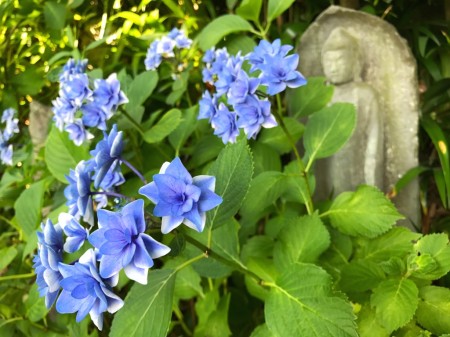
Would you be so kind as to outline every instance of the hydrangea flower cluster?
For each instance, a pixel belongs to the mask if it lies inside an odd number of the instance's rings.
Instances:
[[[205,53],[203,59],[205,66],[202,72],[204,82],[215,87],[215,92],[211,95],[209,91],[205,91],[200,102],[199,119],[208,119],[214,130],[214,134],[222,138],[223,143],[229,142],[234,143],[239,133],[239,129],[243,129],[248,138],[255,138],[262,127],[269,128],[277,126],[275,118],[271,113],[271,104],[267,97],[283,92],[287,87],[294,88],[306,84],[306,80],[301,73],[296,70],[299,59],[298,54],[286,55],[294,47],[287,45],[281,45],[281,41],[277,39],[272,44],[264,40],[259,43],[252,52],[245,56],[238,54],[234,56],[229,54],[225,48],[216,50],[213,48]],[[249,72],[245,71],[244,65],[246,61],[250,66]]]
[[[13,165],[12,159],[13,153],[13,145],[8,143],[15,133],[19,133],[18,120],[15,116],[17,111],[11,108],[9,108],[3,111],[1,119],[1,123],[4,124],[4,129],[0,131],[0,160],[3,164],[11,166]]]
[[[146,70],[154,70],[158,68],[164,58],[171,58],[175,57],[176,48],[181,49],[187,49],[192,45],[192,40],[187,37],[184,32],[174,27],[168,34],[160,39],[154,40],[150,45],[147,51],[146,57],[144,62],[145,64]]]
[[[146,225],[144,213],[144,201],[140,199],[129,202],[118,210],[112,211],[100,208],[107,205],[107,201],[94,199],[98,196],[110,196],[127,198],[114,192],[113,188],[125,180],[120,171],[121,162],[127,164],[141,179],[145,181],[139,172],[121,157],[123,149],[123,135],[115,124],[109,134],[105,133],[104,137],[91,152],[92,158],[86,161],[81,161],[67,177],[69,183],[64,192],[70,213],[60,213],[57,225],[48,220],[41,226],[42,232],[38,232],[38,251],[33,260],[39,294],[44,297],[48,309],[56,302],[56,310],[60,313],[77,313],[75,321],[79,322],[89,314],[95,325],[101,330],[103,325],[103,312],[116,313],[125,303],[114,293],[113,288],[118,284],[119,274],[122,269],[128,278],[142,284],[147,284],[148,269],[154,265],[154,260],[170,253],[170,248],[154,239],[146,233]],[[139,192],[155,203],[154,215],[162,217],[161,231],[164,235],[183,223],[199,232],[205,228],[206,212],[222,203],[222,198],[214,193],[215,177],[205,175],[192,177],[183,165],[178,157],[171,162],[165,163],[152,182],[143,186]],[[80,250],[84,252],[78,260],[70,264],[63,263],[63,252],[74,253]],[[89,228],[84,227],[82,223],[89,224]],[[97,209],[97,217],[93,210]],[[92,204],[97,201],[96,207]]]
[[[106,80],[102,79],[95,79],[93,82],[93,89],[91,89],[91,82],[86,72],[87,60],[77,61],[70,59],[64,67],[60,76],[60,85],[59,96],[53,102],[54,121],[60,130],[66,130],[69,134],[70,139],[77,145],[80,145],[94,136],[87,130],[87,127],[103,130],[107,129],[106,123],[113,115],[119,105],[127,103],[128,99],[120,89],[120,84],[115,73],[111,74]]]

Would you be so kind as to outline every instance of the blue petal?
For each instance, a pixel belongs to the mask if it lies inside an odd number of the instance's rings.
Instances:
[[[171,249],[167,246],[153,239],[153,238],[146,234],[141,234],[140,237],[142,240],[144,244],[147,251],[152,259],[155,259],[163,256],[168,254],[169,253]]]
[[[135,235],[144,232],[146,227],[144,217],[144,202],[142,199],[138,199],[128,204],[123,208],[122,213],[124,216],[128,214],[131,214],[134,220],[134,223],[129,227],[134,227],[131,229],[136,229],[137,233],[136,234],[134,230],[131,232]]]
[[[158,188],[160,200],[173,204],[180,203],[181,197],[185,191],[186,185],[183,181],[174,177],[170,175],[164,174],[158,174],[154,176],[154,181]]]
[[[86,298],[89,294],[87,287],[87,284],[79,284],[73,289],[71,293],[72,297],[73,297],[77,299],[81,299]]]
[[[128,278],[129,278],[139,283],[143,284],[147,284],[147,282],[148,268],[140,268],[136,266],[132,263],[131,263],[125,267],[124,271]]]
[[[77,314],[76,317],[76,322],[79,322],[84,319],[91,310],[96,300],[96,298],[91,296],[83,300],[80,300],[81,304]]]
[[[77,300],[78,299],[73,298],[69,292],[65,290],[63,290],[60,295],[56,303],[56,308],[57,312],[62,313],[72,313],[77,312],[81,304],[81,301]]]
[[[162,219],[161,231],[163,234],[167,234],[168,233],[177,227],[183,222],[184,218],[181,216],[163,216]]]
[[[122,265],[118,262],[117,256],[111,255],[103,255],[100,260],[100,276],[103,278],[109,278],[116,274],[122,269]]]
[[[184,166],[179,158],[177,156],[170,164],[167,168],[165,172],[165,173],[183,181],[186,184],[191,184],[192,182],[192,178],[190,174]]]
[[[172,204],[167,203],[162,201],[160,201],[155,207],[153,211],[154,215],[160,217],[171,216],[172,214]]]
[[[199,212],[197,207],[193,207],[192,210],[184,214],[184,217],[195,225],[195,229],[199,232],[201,232],[203,229],[204,225],[202,222],[202,218]]]
[[[123,240],[124,241],[113,241],[115,242],[106,241],[99,249],[100,253],[103,255],[117,255],[121,253],[128,243],[127,242]]]
[[[106,230],[102,228],[100,228],[89,235],[88,240],[95,248],[99,249],[103,244],[106,240],[104,235]],[[100,213],[100,210],[97,212]]]
[[[136,251],[133,260],[133,264],[140,268],[150,268],[152,267],[154,263],[146,248],[146,247],[141,237],[143,234],[136,240]]]
[[[155,183],[153,182],[152,182],[148,184],[139,189],[139,193],[142,195],[143,195],[150,199],[153,203],[157,204],[159,201],[160,200],[159,195],[159,191]]]
[[[193,178],[193,184],[198,187],[203,191],[205,190],[209,190],[214,191],[215,187],[215,183],[216,179],[214,176],[204,175],[200,175]]]
[[[210,210],[214,208],[222,203],[223,199],[215,193],[209,190],[203,190],[199,200],[198,203],[198,208],[200,212],[205,212]]]
[[[101,209],[97,211],[98,217],[98,224],[99,228],[113,228],[122,229],[121,218],[117,213]]]

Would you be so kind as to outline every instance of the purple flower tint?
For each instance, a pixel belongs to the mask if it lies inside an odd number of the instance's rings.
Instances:
[[[240,128],[243,128],[248,138],[256,138],[257,135],[261,128],[261,127],[270,128],[277,126],[277,123],[274,116],[271,113],[271,106],[269,100],[259,100],[256,95],[248,95],[246,99],[243,103],[235,105],[235,108],[239,118],[236,125]]]
[[[184,32],[176,28],[174,28],[168,33],[167,37],[175,41],[175,46],[181,49],[185,49],[190,47],[192,43],[192,40],[187,38],[187,37]]]
[[[13,148],[12,144],[7,145],[6,143],[1,143],[0,146],[0,160],[3,164],[11,166],[13,165],[13,159],[12,161],[13,153]]]
[[[105,132],[104,139],[99,142],[94,150],[89,153],[94,157],[95,163],[96,175],[94,181],[94,186],[98,188],[108,171],[115,162],[119,161],[122,153],[123,147],[123,135],[122,131],[117,131],[117,126],[118,125],[114,124],[108,136]]]
[[[172,39],[166,36],[164,36],[159,40],[156,48],[156,52],[166,58],[173,57],[175,56],[173,50],[176,45],[176,42]]]
[[[115,186],[118,186],[124,183],[125,179],[121,172],[121,168],[118,161],[116,161],[110,168],[107,172],[99,186],[102,190],[106,191],[110,191],[114,189]],[[94,179],[95,181],[95,176]]]
[[[255,47],[253,51],[247,57],[251,65],[250,73],[256,70],[261,70],[261,65],[267,62],[265,59],[267,56],[272,57],[278,56],[282,57],[286,56],[289,51],[293,49],[293,47],[289,45],[281,45],[281,39],[276,39],[272,44],[265,40],[261,40],[258,46]]]
[[[161,63],[162,59],[162,57],[157,51],[159,40],[154,40],[150,45],[147,51],[146,57],[144,63],[147,71],[148,70],[154,70],[158,68]]]
[[[119,105],[123,104],[128,103],[128,99],[124,93],[120,89],[120,82],[117,78],[117,75],[113,72],[106,80],[100,79],[95,80],[94,85],[95,89],[94,90],[93,97],[95,104],[102,107],[108,112],[107,119],[108,119],[112,116],[112,112],[116,111]]]
[[[69,175],[65,176],[69,183],[69,185],[65,188],[64,193],[67,201],[66,204],[69,208],[69,213],[78,219],[82,215],[83,219],[91,225],[93,225],[94,220],[92,200],[90,187],[91,181],[91,174],[94,168],[87,162],[81,160],[73,171],[71,168]]]
[[[218,104],[216,95],[211,96],[209,92],[210,91],[205,91],[202,96],[202,98],[199,102],[199,112],[198,119],[206,119],[211,120],[212,117],[216,114],[217,108],[217,104]]]
[[[244,70],[240,70],[234,82],[230,86],[230,88],[227,94],[228,102],[233,105],[237,104],[242,103],[246,100],[247,96],[255,93],[261,81],[257,78],[250,78]]]
[[[212,48],[206,51],[202,59],[203,62],[207,64],[211,64],[215,59],[215,49],[213,46]]]
[[[94,136],[86,130],[82,120],[80,119],[76,119],[71,123],[70,123],[65,126],[65,130],[69,133],[69,138],[73,141],[75,145],[79,146],[83,144],[84,142],[93,138]]]
[[[273,57],[265,57],[266,63],[261,66],[261,84],[267,86],[267,93],[270,95],[274,95],[281,92],[287,88],[285,87],[295,88],[306,84],[306,80],[301,73],[296,70],[298,65],[299,57],[297,54],[293,54],[286,57],[277,56]]]
[[[171,231],[182,223],[199,232],[202,232],[205,226],[206,218],[205,212],[221,204],[223,198],[214,193],[215,185],[215,177],[204,175],[197,176],[193,178],[183,165],[179,158],[175,158],[171,163],[167,162],[163,164],[159,174],[153,176],[154,181],[140,188],[139,193],[145,196],[155,203],[154,214],[156,216],[162,217],[162,226],[161,230],[164,235]]]
[[[235,55],[237,56],[232,56],[228,58],[225,65],[220,72],[217,72],[217,80],[215,83],[216,90],[218,95],[220,96],[227,93],[233,83],[236,79],[241,69],[244,59],[240,54]],[[213,65],[213,70],[216,63],[217,63],[217,59]]]
[[[58,222],[67,237],[64,246],[64,250],[69,253],[74,253],[80,249],[87,238],[89,233],[87,229],[81,226],[79,222],[69,213],[60,213],[58,218]]]
[[[35,270],[37,277],[36,282],[38,286],[38,290],[41,297],[45,296],[45,303],[47,308],[51,307],[57,298],[60,288],[60,283],[62,276],[59,271],[58,264],[62,262],[63,246],[63,233],[61,228],[58,224],[54,225],[49,218],[46,223],[41,225],[42,232],[38,232],[38,251],[33,260],[34,264],[33,267]]]
[[[61,82],[66,81],[67,81],[70,75],[77,74],[81,74],[85,72],[87,66],[88,60],[86,59],[78,61],[73,60],[71,57],[64,66],[60,75],[59,79]]]
[[[94,247],[98,249],[100,256],[100,275],[104,278],[112,278],[123,268],[126,275],[131,279],[142,284],[147,284],[148,269],[154,265],[153,259],[166,255],[170,250],[170,248],[156,241],[144,232],[146,228],[144,217],[144,203],[141,198],[128,204],[119,212],[114,212],[103,210],[98,210],[98,221],[99,229],[92,233],[89,237],[89,241]]]
[[[16,110],[12,108],[7,108],[9,109],[5,109],[2,114],[1,121],[3,123],[7,122],[9,120],[13,119],[16,113]]]
[[[78,108],[66,99],[61,97],[57,97],[57,99],[52,101],[53,107],[52,109],[54,114],[53,118],[59,130],[62,131],[65,125],[73,122],[75,118],[75,114]]]
[[[227,142],[235,143],[236,139],[239,134],[237,123],[237,116],[234,111],[230,111],[224,103],[220,103],[216,114],[212,117],[211,121],[211,125],[214,130],[214,134],[220,137],[225,145]]]
[[[56,303],[56,310],[60,313],[73,313],[77,312],[76,321],[79,322],[89,314],[95,325],[101,330],[103,326],[103,312],[107,311],[111,313],[115,313],[123,306],[124,302],[116,295],[112,291],[110,286],[106,284],[99,275],[96,264],[96,258],[93,249],[88,249],[73,266],[61,263],[59,265],[59,269],[63,277],[60,283],[62,288],[61,293]]]
[[[92,96],[92,92],[89,88],[89,79],[87,74],[76,74],[70,75],[66,81],[60,83],[60,90],[59,95],[68,101],[74,106],[78,108],[81,107],[84,101]]]
[[[109,109],[103,106],[99,105],[94,101],[82,106],[81,110],[83,111],[83,115],[82,120],[84,125],[90,127],[95,127],[103,131],[107,129],[106,121],[111,118],[112,114]]]

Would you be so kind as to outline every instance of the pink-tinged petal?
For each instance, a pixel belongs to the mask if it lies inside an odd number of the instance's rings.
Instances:
[[[124,269],[125,273],[127,277],[137,282],[145,285],[147,284],[148,268],[140,268],[136,266],[132,263],[131,263],[126,267]]]
[[[184,218],[181,216],[163,216],[162,219],[161,231],[163,234],[167,234],[168,233],[177,227],[183,222]]]

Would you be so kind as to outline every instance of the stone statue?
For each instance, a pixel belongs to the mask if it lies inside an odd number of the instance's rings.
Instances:
[[[335,6],[331,6],[319,16],[303,35],[300,42],[299,53],[301,57],[300,70],[305,76],[322,76],[335,87],[332,102],[349,102],[355,105],[357,112],[357,123],[354,133],[348,143],[336,154],[332,157],[318,161],[316,169],[318,184],[317,196],[322,199],[345,191],[354,190],[359,184],[368,184],[376,186],[386,193],[390,193],[396,182],[411,168],[418,166],[418,123],[419,115],[416,64],[405,40],[400,37],[393,26],[379,18],[365,13]],[[412,228],[419,227],[419,217],[420,211],[418,181],[413,181],[392,200],[407,219],[401,224]]]

